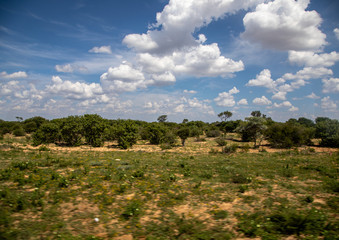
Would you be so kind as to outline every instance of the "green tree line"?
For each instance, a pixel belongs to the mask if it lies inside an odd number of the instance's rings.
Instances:
[[[281,148],[288,148],[313,144],[312,139],[316,138],[321,140],[319,145],[329,147],[339,147],[339,120],[323,117],[317,117],[315,121],[302,117],[298,119],[290,119],[283,123],[274,121],[269,117],[259,111],[253,111],[250,116],[242,120],[227,120],[233,116],[228,110],[219,114],[221,121],[210,123],[199,121],[189,121],[185,118],[182,123],[167,122],[167,115],[161,115],[156,122],[148,122],[136,120],[125,120],[119,119],[115,120],[105,119],[96,114],[87,114],[80,116],[71,116],[63,118],[48,120],[42,117],[35,117],[24,120],[20,117],[17,117],[17,121],[6,121],[0,120],[0,137],[3,138],[4,134],[8,133],[18,136],[31,136],[33,145],[37,146],[41,144],[54,143],[59,145],[76,146],[87,144],[94,147],[102,147],[105,141],[117,141],[118,148],[127,149],[131,147],[139,140],[145,140],[152,144],[159,145],[164,149],[173,147],[177,145],[177,139],[181,139],[181,145],[185,145],[186,138],[195,137],[197,141],[204,140],[202,136],[207,137],[215,137],[217,142],[221,145],[225,144],[225,140],[228,133],[238,133],[243,142],[253,142],[255,147],[259,147],[265,139],[272,147]]]

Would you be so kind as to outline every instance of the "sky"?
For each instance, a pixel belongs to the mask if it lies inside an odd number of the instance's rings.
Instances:
[[[339,0],[143,0],[93,0],[0,0],[0,119],[12,121],[18,116],[25,119],[37,116],[53,119],[72,115],[97,114],[109,119],[128,119],[155,121],[161,115],[167,115],[169,121],[180,122],[184,119],[211,122],[218,121],[218,112],[231,111],[233,120],[247,118],[252,111],[258,110],[275,120],[284,122],[291,118],[304,117],[314,119],[319,116],[339,119],[339,38]]]

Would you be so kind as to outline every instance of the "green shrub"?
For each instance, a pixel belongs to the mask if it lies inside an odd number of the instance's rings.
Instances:
[[[32,137],[33,139],[33,145],[36,146],[45,143],[54,143],[58,141],[59,139],[60,134],[59,132],[59,128],[57,124],[48,122],[42,125],[41,126],[33,135]]]
[[[289,148],[304,145],[308,145],[313,144],[311,140],[314,136],[315,130],[312,128],[308,128],[297,124],[285,123],[272,123],[268,128],[265,133],[267,139],[273,147],[285,148]]]
[[[226,139],[223,137],[219,137],[215,139],[216,143],[220,146],[226,146],[227,144]]]
[[[182,146],[186,145],[185,144],[186,139],[190,136],[190,129],[188,127],[184,127],[180,129],[177,132],[177,134],[180,138],[182,142]]]
[[[25,132],[23,128],[21,127],[19,128],[18,128],[13,131],[13,135],[18,137],[19,136],[25,136]]]
[[[323,146],[332,147],[339,147],[339,121],[335,119],[336,120],[334,120],[327,118],[317,118],[316,121],[316,137],[320,138],[321,140],[320,144]]]
[[[72,146],[77,146],[81,144],[81,140],[83,131],[83,127],[81,122],[81,118],[78,116],[70,116],[66,118],[64,118],[60,128],[62,129],[60,130],[62,139],[66,142],[67,145]]]
[[[235,153],[237,151],[238,145],[236,144],[231,144],[231,145],[223,147],[222,152],[223,153],[228,153],[226,154]]]
[[[104,141],[104,130],[106,126],[103,118],[100,116],[96,114],[85,114],[81,119],[83,127],[83,132],[86,140],[88,144],[94,147],[99,147],[103,145]]]

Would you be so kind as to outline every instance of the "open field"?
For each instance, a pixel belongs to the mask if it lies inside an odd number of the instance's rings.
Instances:
[[[312,148],[302,148],[291,150],[284,150],[265,148],[265,152],[251,149],[247,152],[239,149],[237,153],[230,154],[217,153],[220,149],[212,139],[199,143],[190,138],[185,146],[162,151],[159,147],[140,142],[127,151],[118,149],[113,142],[101,148],[93,148],[86,146],[69,148],[56,146],[52,144],[45,147],[31,147],[25,138],[13,138],[6,136],[0,145],[0,239],[246,239],[250,238],[263,239],[338,239],[339,233],[339,189],[338,174],[339,154],[336,149]]]

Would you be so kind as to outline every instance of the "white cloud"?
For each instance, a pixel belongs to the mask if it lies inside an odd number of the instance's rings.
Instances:
[[[148,53],[137,54],[137,61],[142,67],[145,72],[150,73],[160,73],[174,69],[174,62],[172,58],[172,56],[166,56],[162,57],[154,56]]]
[[[8,73],[4,71],[0,73],[0,77],[2,77],[8,79],[14,79],[23,78],[27,78],[28,76],[26,72],[22,71],[15,72],[11,74],[8,74]]]
[[[119,92],[128,91],[126,92],[134,91],[141,88],[145,88],[147,86],[144,75],[140,70],[134,68],[128,63],[125,62],[119,66],[114,68],[110,67],[107,72],[101,75],[100,79],[105,91]]]
[[[67,64],[63,65],[56,65],[55,68],[57,72],[69,73],[78,72],[87,72],[88,69],[87,68],[83,66],[79,66],[74,64]]]
[[[126,36],[123,41],[127,46],[134,49],[139,52],[172,52],[188,46],[196,46],[198,42],[193,38],[192,34],[195,30],[207,25],[214,20],[222,17],[227,13],[233,13],[242,9],[246,9],[264,1],[262,0],[241,0],[235,1],[213,0],[202,0],[198,1],[192,0],[188,0],[184,1],[180,0],[171,0],[165,7],[162,12],[157,13],[156,18],[156,22],[146,34],[131,34]],[[206,39],[201,36],[199,38],[199,42],[204,42]]]
[[[275,93],[272,97],[272,99],[281,100],[286,100],[286,96],[287,92],[281,91],[279,91]]]
[[[148,85],[162,86],[174,84],[176,81],[176,79],[174,75],[170,72],[166,72],[163,74],[153,74],[150,81],[146,83],[150,84]]]
[[[336,111],[337,107],[336,103],[335,102],[331,100],[329,96],[322,98],[321,101],[321,108],[325,110],[326,111],[332,112]]]
[[[239,100],[237,104],[240,105],[248,105],[247,99],[242,98],[244,99]]]
[[[337,39],[339,40],[339,29],[337,28],[336,27],[333,31]]]
[[[304,65],[308,67],[330,67],[334,65],[338,60],[339,62],[339,53],[338,53],[334,51],[330,53],[317,54],[311,51],[299,51],[301,52],[295,51],[289,51],[289,60],[291,63],[295,63],[302,66]]]
[[[255,98],[252,102],[256,105],[271,105],[272,103],[271,101],[264,96],[260,97],[262,98]]]
[[[261,71],[259,75],[256,76],[256,79],[252,79],[245,85],[248,86],[256,86],[265,87],[270,89],[274,89],[276,85],[276,83],[271,78],[271,73],[269,69],[265,69]]]
[[[289,101],[285,101],[279,104],[275,103],[274,102],[273,107],[277,108],[286,107],[293,107],[293,106]]]
[[[313,50],[318,50],[326,44],[326,35],[322,33],[319,29],[322,20],[319,14],[315,11],[305,11],[310,1],[308,0],[301,0],[297,1],[293,0],[274,0],[276,1],[259,4],[254,12],[247,13],[243,20],[245,31],[242,35],[245,39],[261,44],[264,48],[271,48],[281,50],[294,50],[298,51]]]
[[[228,91],[230,92],[225,92],[219,93],[218,97],[214,99],[215,102],[217,106],[228,107],[233,107],[235,104],[235,102],[233,94],[235,94],[239,93],[239,90],[235,87]]]
[[[294,112],[295,112],[299,110],[299,108],[294,106],[293,106],[287,111]]]
[[[305,68],[299,71],[295,74],[287,73],[283,76],[283,78],[288,80],[297,79],[307,80],[312,79],[316,79],[328,76],[333,74],[332,70],[327,68],[321,67],[317,68],[311,67],[305,67]]]
[[[314,99],[318,99],[321,97],[317,96],[313,91],[311,94],[306,96],[306,98]]]
[[[339,93],[339,78],[331,78],[329,79],[324,79],[322,80],[323,84],[323,93]]]
[[[52,79],[52,84],[47,86],[46,88],[46,92],[50,94],[61,96],[65,96],[66,98],[73,99],[90,99],[103,96],[103,92],[102,88],[100,84],[94,83],[89,84],[78,82],[72,82],[67,80],[63,81],[59,76],[53,76]]]
[[[231,59],[221,56],[220,50],[217,44],[215,43],[208,45],[200,45],[181,52],[173,52],[173,58],[175,63],[175,67],[174,71],[177,73],[181,73],[195,76],[199,77],[210,76],[221,76],[225,77],[230,76],[235,72],[241,71],[244,69],[244,65],[242,61],[235,61]]]
[[[112,46],[102,46],[100,47],[94,47],[88,51],[91,53],[99,53],[112,54],[111,47]]]
[[[198,92],[194,90],[185,90],[182,92],[191,94],[195,94]]]

